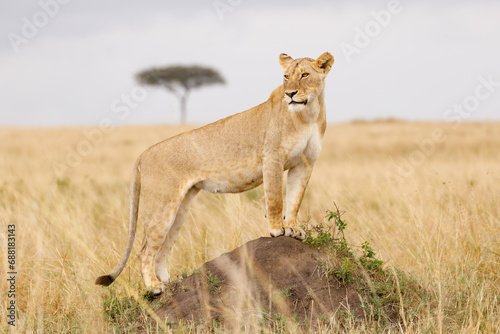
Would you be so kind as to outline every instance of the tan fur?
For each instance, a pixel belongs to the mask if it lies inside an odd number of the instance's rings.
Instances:
[[[140,156],[134,169],[130,200],[131,214],[127,248],[120,264],[110,275],[99,277],[95,284],[110,284],[124,268],[134,240],[140,191],[143,206],[141,213],[145,222],[145,235],[140,255],[142,274],[146,287],[159,294],[164,288],[169,276],[166,266],[167,257],[177,237],[188,211],[189,204],[201,189],[214,193],[234,193],[249,190],[264,183],[265,200],[270,234],[274,237],[285,235],[304,240],[305,234],[296,222],[297,214],[316,159],[321,149],[321,143],[326,127],[324,96],[324,80],[333,63],[333,56],[327,51],[316,60],[305,58],[294,60],[285,54],[280,54],[279,61],[285,70],[284,83],[275,89],[267,101],[246,111],[226,118],[198,129],[183,133],[152,146]],[[284,220],[282,191],[283,173],[288,170],[287,182],[286,211]]]

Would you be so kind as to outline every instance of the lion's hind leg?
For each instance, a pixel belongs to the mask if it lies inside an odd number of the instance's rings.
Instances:
[[[167,192],[164,194],[144,191],[143,195],[144,211],[145,233],[143,245],[139,255],[141,266],[141,273],[146,286],[152,293],[159,294],[165,289],[165,285],[156,274],[155,263],[169,231],[175,220],[177,212],[184,196],[179,194],[170,194]]]
[[[155,269],[156,275],[161,282],[168,282],[170,276],[167,269],[167,259],[170,252],[177,238],[181,228],[187,216],[189,209],[191,203],[199,191],[198,188],[193,187],[188,191],[181,204],[178,210],[174,221],[168,232],[160,249],[156,256],[155,261]]]

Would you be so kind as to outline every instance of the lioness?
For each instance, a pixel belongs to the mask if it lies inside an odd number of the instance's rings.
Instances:
[[[265,200],[270,236],[275,237],[283,235],[303,240],[306,236],[295,220],[315,162],[321,150],[321,142],[326,126],[324,95],[324,80],[334,61],[333,56],[327,51],[317,59],[303,58],[294,60],[286,54],[279,55],[279,63],[284,69],[284,83],[274,90],[267,101],[251,109],[197,129],[180,134],[150,147],[138,159],[134,167],[130,190],[130,211],[128,239],[125,252],[119,264],[111,274],[98,277],[95,283],[106,286],[112,283],[123,270],[131,252],[136,232],[140,193],[143,201],[142,213],[145,223],[145,236],[140,253],[141,271],[146,287],[156,295],[163,291],[169,278],[166,261],[188,212],[190,203],[201,189],[214,193],[234,193],[246,191],[264,184]],[[283,218],[282,179],[285,170],[288,170],[286,192],[286,212]]]

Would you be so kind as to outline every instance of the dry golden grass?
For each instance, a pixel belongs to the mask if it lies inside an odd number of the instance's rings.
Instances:
[[[367,239],[386,265],[396,267],[415,276],[432,294],[438,306],[435,310],[420,309],[418,304],[405,306],[419,313],[419,321],[408,325],[407,332],[497,332],[500,327],[500,123],[453,124],[376,122],[329,126],[323,144],[323,150],[317,163],[301,209],[301,218],[312,223],[322,221],[327,208],[333,209],[334,200],[345,212],[344,218],[348,223],[348,237],[354,245]],[[186,129],[178,127],[125,127],[104,134],[102,143],[84,147],[86,129],[77,128],[45,129],[0,128],[0,193],[1,257],[2,271],[6,272],[6,224],[16,224],[17,254],[17,283],[18,331],[79,332],[113,332],[113,325],[103,311],[103,301],[109,297],[109,289],[98,287],[93,283],[96,276],[106,273],[117,264],[125,245],[128,216],[128,183],[135,158],[149,146]],[[268,235],[261,187],[246,193],[225,195],[200,194],[195,201],[170,258],[169,269],[175,275],[194,270],[205,261],[259,236]],[[137,261],[133,252],[129,265],[113,288],[118,297],[142,289]],[[67,169],[56,163],[66,161],[66,147],[74,148],[88,149],[81,162]],[[3,278],[0,285],[1,328],[6,329],[7,283]]]

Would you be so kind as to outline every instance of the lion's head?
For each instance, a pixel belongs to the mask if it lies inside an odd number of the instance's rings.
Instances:
[[[288,104],[288,110],[297,112],[302,110],[308,104],[313,102],[323,90],[324,86],[324,79],[331,68],[335,58],[329,52],[325,52],[316,60],[309,58],[301,58],[295,60],[283,52],[279,58],[280,65],[285,69],[284,76],[284,101]]]

